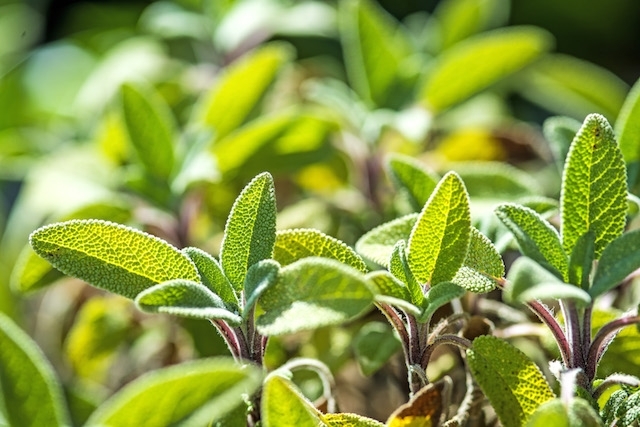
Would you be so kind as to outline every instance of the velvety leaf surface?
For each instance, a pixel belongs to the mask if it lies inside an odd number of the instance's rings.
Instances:
[[[578,239],[590,230],[595,234],[595,253],[597,259],[609,243],[622,234],[626,220],[627,205],[626,200],[627,192],[625,164],[611,127],[603,116],[591,114],[585,120],[570,149],[564,171],[561,198],[562,222],[561,234],[564,248],[567,253],[571,253]]]
[[[43,426],[70,426],[64,403],[62,390],[52,368],[35,342],[6,316],[0,312],[0,392],[4,401],[6,421],[12,426],[36,427]]]
[[[264,427],[294,426],[306,427],[322,427],[326,426],[321,415],[309,401],[302,394],[291,381],[277,374],[270,374],[264,382],[261,403],[261,413],[262,423]]]
[[[439,177],[425,166],[414,158],[404,155],[394,154],[388,160],[388,172],[395,186],[405,193],[408,197],[411,205],[416,212],[420,211],[430,196],[439,181]]]
[[[126,83],[122,88],[122,99],[123,115],[130,140],[137,153],[138,157],[148,174],[165,180],[170,177],[174,166],[174,150],[173,145],[174,121],[169,108],[163,100],[156,94],[148,90],[143,91]]]
[[[265,313],[258,317],[257,322],[258,330],[265,335],[276,335],[343,323],[364,313],[373,303],[373,294],[363,274],[359,271],[331,259],[308,257],[282,268],[279,274],[277,283],[265,291],[260,300],[260,304]]]
[[[119,427],[132,426],[155,426],[162,427],[187,422],[191,425],[206,425],[212,420],[221,418],[243,402],[243,394],[252,394],[260,385],[262,373],[258,368],[250,365],[241,366],[230,359],[220,358],[216,359],[204,359],[176,365],[150,372],[131,382],[110,398],[95,411],[86,424]]]
[[[360,238],[355,245],[356,251],[369,260],[388,268],[391,255],[394,247],[399,240],[407,240],[418,218],[418,214],[409,214],[383,224],[369,231]]]
[[[291,51],[285,44],[268,44],[249,53],[231,65],[227,67],[215,86],[202,102],[198,121],[214,129],[216,139],[221,139],[244,123],[255,109],[273,83],[282,67],[293,56]]]
[[[594,298],[608,291],[624,280],[627,276],[640,267],[640,230],[635,230],[624,234],[609,244],[603,252],[598,264],[591,288],[589,290],[590,295]]]
[[[347,413],[339,413],[331,414],[332,413],[323,415],[325,424],[330,427],[384,427],[384,424],[372,419],[355,414]]]
[[[602,421],[596,412],[586,400],[576,397],[568,405],[558,398],[543,403],[531,416],[526,423],[526,427],[547,427],[551,426],[558,427],[594,427],[603,426]]]
[[[410,301],[417,306],[422,306],[424,298],[424,289],[422,285],[416,281],[407,260],[405,243],[402,239],[394,247],[389,264],[389,272],[398,280],[405,284],[411,297]]]
[[[369,280],[376,289],[376,294],[388,296],[411,302],[411,296],[407,285],[387,271],[383,270],[377,270],[366,275],[367,280]]]
[[[563,248],[559,235],[556,229],[533,210],[526,207],[513,204],[504,204],[495,209],[497,216],[513,234],[523,254],[544,266],[563,280],[568,280],[569,259]]]
[[[137,305],[142,311],[164,313],[179,316],[206,319],[223,319],[235,325],[241,324],[241,316],[228,310],[222,299],[200,283],[181,279],[169,280],[142,291],[135,299]]]
[[[522,352],[505,341],[491,336],[480,336],[473,341],[473,345],[467,352],[467,360],[472,373],[485,394],[489,399],[500,420],[505,427],[517,427],[523,425],[539,406],[555,397],[539,368]]]
[[[262,173],[253,179],[243,190],[236,200],[228,217],[220,252],[221,264],[224,272],[236,291],[241,291],[248,268],[261,260],[271,258],[275,241],[276,207],[275,192],[273,179],[269,173]]]
[[[467,99],[471,96],[528,65],[549,49],[552,44],[551,36],[539,28],[529,27],[512,27],[507,29],[496,30],[472,37],[448,49],[439,56],[421,91],[421,98],[433,111],[440,111]]]
[[[339,240],[325,234],[320,231],[312,229],[293,229],[291,230],[284,230],[276,232],[276,239],[273,256],[274,259],[284,266],[288,265],[305,257],[314,256],[334,259],[352,267],[365,273],[368,271],[366,265],[360,256],[351,248]]]
[[[275,261],[267,259],[254,264],[248,271],[245,279],[244,294],[246,300],[243,315],[245,318],[250,311],[257,302],[259,297],[270,287],[274,285],[277,281],[280,265]]]
[[[625,162],[630,163],[640,161],[640,80],[638,80],[629,93],[619,113],[618,118],[615,123],[615,129],[619,139],[620,149],[623,155]]]
[[[384,366],[395,353],[400,350],[401,344],[398,338],[388,324],[380,322],[373,321],[365,324],[357,333],[353,341],[353,348],[357,362],[363,374],[367,376],[370,376]]]
[[[419,321],[426,322],[434,314],[437,309],[454,299],[463,296],[465,292],[464,288],[455,283],[449,282],[443,282],[431,288],[426,294],[422,305],[423,307],[423,311],[419,317]]]
[[[467,254],[464,264],[457,272],[452,281],[467,290],[472,292],[481,293],[489,292],[495,288],[496,284],[495,280],[503,277],[505,273],[504,264],[500,255],[495,247],[490,240],[474,227],[471,227],[470,240],[469,248]]]
[[[95,286],[132,299],[140,292],[158,283],[179,278],[199,282],[200,278],[195,266],[186,255],[168,243],[158,238],[123,225],[97,220],[73,220],[41,227],[30,235],[30,244],[36,252],[65,274],[79,278]]]
[[[181,250],[193,261],[200,275],[203,284],[222,299],[228,308],[236,312],[239,308],[239,303],[238,298],[231,284],[224,274],[218,261],[212,256],[206,252],[198,248],[192,247],[188,247]]]
[[[412,272],[416,279],[421,283],[435,284],[451,280],[462,265],[466,256],[469,244],[471,222],[468,196],[463,183],[457,174],[450,172],[442,178],[420,214],[409,238],[407,249],[407,259]]]

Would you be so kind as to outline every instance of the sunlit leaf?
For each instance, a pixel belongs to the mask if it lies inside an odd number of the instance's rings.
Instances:
[[[33,340],[7,317],[0,312],[0,368],[0,394],[3,396],[6,422],[12,426],[36,427],[41,426],[66,426],[70,425],[63,398],[62,390],[56,377],[53,369]]]
[[[474,227],[471,227],[470,240],[469,248],[463,265],[458,271],[451,281],[469,291],[479,293],[485,293],[494,289],[496,285],[496,280],[502,278],[505,272],[504,265],[502,258],[495,247],[490,240]]]
[[[408,196],[411,205],[416,212],[420,211],[426,202],[439,181],[439,177],[425,166],[412,157],[396,154],[389,158],[388,163],[388,170],[394,184]]]
[[[407,240],[418,218],[418,214],[409,214],[383,224],[371,230],[362,236],[356,243],[355,247],[357,252],[369,260],[385,267],[389,267],[389,261],[394,247],[399,240]]]
[[[493,336],[486,335],[478,337],[474,340],[471,348],[467,350],[467,358],[470,370],[483,391],[488,398],[502,423],[506,427],[517,427],[523,425],[540,405],[554,398],[554,394],[537,365],[519,350],[506,342]]]
[[[508,18],[509,3],[502,0],[450,0],[439,2],[434,12],[434,18],[438,19],[441,37],[441,47],[445,49],[466,38],[481,31],[500,24],[505,23]]]
[[[322,427],[326,426],[323,420],[322,415],[312,404],[297,388],[289,379],[277,374],[270,374],[264,382],[261,403],[261,420],[264,427],[279,427],[284,425],[306,427]]]
[[[600,259],[593,279],[593,283],[589,291],[590,295],[594,298],[606,292],[614,287],[624,280],[630,274],[640,267],[640,230],[635,230],[624,234],[613,241],[605,248]]]
[[[435,284],[451,280],[462,265],[466,256],[470,239],[470,212],[468,196],[463,183],[457,174],[450,172],[442,178],[420,214],[410,236],[407,247],[407,259],[412,272],[416,279],[421,283]]]
[[[419,321],[424,322],[428,322],[437,309],[453,300],[453,299],[462,297],[465,293],[465,289],[456,283],[450,282],[442,282],[430,289],[426,294],[422,304],[423,310],[419,317]]]
[[[359,270],[366,274],[368,269],[360,256],[352,249],[344,243],[317,230],[311,229],[294,229],[290,230],[284,230],[276,232],[276,240],[274,250],[273,258],[284,266],[288,265],[300,259],[311,256],[323,257],[334,259]]]
[[[478,92],[488,87],[528,65],[549,49],[552,44],[552,37],[542,29],[531,27],[512,27],[507,29],[496,30],[472,37],[455,45],[441,54],[432,68],[420,93],[421,99],[434,111],[441,111],[467,99]]]
[[[424,291],[423,287],[416,279],[412,272],[407,259],[405,242],[401,239],[394,247],[389,263],[389,272],[398,280],[405,284],[411,297],[410,301],[417,306],[422,306],[424,298]]]
[[[331,413],[323,415],[325,424],[330,427],[384,427],[384,424],[372,419],[357,414],[345,413],[336,413],[334,414]]]
[[[239,306],[238,298],[231,284],[224,274],[218,261],[212,256],[206,252],[198,248],[192,247],[188,247],[181,250],[192,260],[195,265],[201,278],[203,284],[222,299],[229,309],[238,311]]]
[[[36,252],[65,274],[77,277],[95,286],[133,299],[140,292],[158,283],[179,278],[199,282],[200,278],[195,266],[188,257],[167,242],[143,232],[122,225],[100,220],[73,220],[65,222],[52,224],[41,228],[33,232],[30,237],[30,244]]]
[[[342,323],[361,315],[370,307],[373,301],[373,294],[363,274],[357,270],[332,259],[308,257],[282,268],[278,276],[278,281],[266,290],[260,299],[260,305],[265,312],[257,320],[258,331],[266,335],[277,335]]]
[[[224,416],[243,403],[245,394],[250,395],[260,386],[262,373],[259,368],[249,365],[242,366],[230,359],[219,358],[198,360],[153,371],[131,382],[110,398],[95,411],[86,424],[93,425],[120,427],[129,426],[156,426],[161,427],[183,423],[190,425],[205,425]]]
[[[376,294],[388,296],[400,299],[411,303],[411,296],[407,286],[405,283],[398,279],[389,272],[385,270],[377,270],[366,275],[367,279],[372,283],[376,290]]]
[[[625,164],[612,129],[604,117],[593,113],[587,117],[571,145],[564,172],[561,196],[562,224],[561,230],[563,246],[567,253],[571,253],[576,243],[581,236],[590,231],[595,234],[595,257],[599,258],[603,250],[609,243],[622,234],[626,221],[627,204],[626,199],[627,193]]]
[[[559,427],[593,427],[602,426],[602,421],[597,413],[589,403],[584,399],[575,396],[568,404],[557,398],[545,402],[531,415],[526,424],[526,427],[546,427],[550,426]]]
[[[221,265],[226,276],[237,291],[241,291],[248,269],[254,264],[261,260],[271,258],[276,237],[275,225],[276,221],[276,203],[273,179],[269,173],[262,173],[253,179],[243,190],[236,200],[228,217],[220,252]]]
[[[244,290],[245,306],[243,310],[243,316],[246,318],[248,314],[263,293],[277,282],[280,265],[275,261],[268,259],[259,262],[250,267],[245,278]]]

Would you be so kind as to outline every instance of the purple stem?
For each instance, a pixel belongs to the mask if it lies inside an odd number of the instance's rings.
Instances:
[[[435,338],[432,343],[427,346],[424,351],[421,358],[421,363],[420,365],[425,371],[430,358],[433,351],[438,345],[445,344],[454,345],[465,350],[470,348],[472,344],[468,339],[461,337],[457,335],[449,334],[444,334],[446,335],[441,335]]]
[[[391,325],[396,331],[400,337],[405,358],[405,363],[409,368],[410,364],[410,341],[406,326],[396,310],[388,304],[378,302],[376,305],[385,316]]]
[[[243,347],[247,347],[241,344],[240,339],[235,330],[228,325],[224,320],[216,319],[210,319],[210,321],[216,328],[219,332],[223,338],[229,349],[232,355],[237,361],[241,360],[246,357],[246,352],[243,356]]]
[[[640,323],[640,315],[632,315],[616,319],[604,325],[596,334],[590,346],[587,361],[586,374],[591,381],[595,376],[597,367],[608,346],[618,332],[625,327],[633,324]]]
[[[574,301],[560,300],[560,306],[563,312],[565,323],[566,336],[571,353],[570,365],[566,366],[568,369],[585,367],[585,362],[583,356],[583,351],[581,347],[582,339],[582,334],[580,328],[578,313]]]
[[[531,301],[527,303],[528,306],[536,315],[551,331],[558,346],[565,367],[569,366],[571,359],[571,349],[564,332],[560,325],[551,312],[546,306],[539,301]]]
[[[420,359],[420,355],[422,351],[420,340],[420,328],[416,319],[413,315],[407,314],[407,319],[410,348],[410,360],[412,365],[418,363],[416,362]]]
[[[589,351],[591,343],[591,333],[592,317],[593,305],[589,304],[585,309],[583,314],[582,331],[582,337],[581,348],[583,356],[585,363],[589,361]]]

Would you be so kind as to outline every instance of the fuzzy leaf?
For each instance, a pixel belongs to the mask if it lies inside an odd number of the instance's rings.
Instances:
[[[270,287],[276,283],[280,266],[278,263],[272,260],[262,260],[251,267],[248,271],[245,281],[244,290],[244,294],[246,301],[243,314],[246,317],[258,300],[259,297]]]
[[[337,261],[323,258],[310,257],[303,259],[281,269],[276,284],[267,289],[260,299],[260,305],[266,312],[257,318],[258,331],[266,335],[277,335],[342,323],[361,315],[370,307],[373,301],[373,294],[362,273]]]
[[[543,133],[549,144],[559,171],[562,172],[569,149],[574,138],[581,126],[580,122],[569,117],[557,116],[545,120],[543,124]]]
[[[220,252],[221,263],[223,271],[236,291],[241,290],[249,267],[261,260],[271,258],[275,242],[276,203],[273,179],[269,173],[262,173],[254,178],[243,190],[236,200],[228,217]]]
[[[374,262],[387,268],[389,267],[389,261],[394,247],[399,240],[407,240],[409,237],[418,217],[418,214],[409,214],[383,224],[371,230],[362,236],[356,243],[355,247],[357,252],[369,260]]]
[[[427,322],[435,312],[437,309],[456,298],[462,297],[465,293],[465,289],[455,283],[449,282],[443,282],[431,288],[426,294],[422,305],[423,311],[419,317],[419,322]]]
[[[552,399],[542,404],[531,416],[526,423],[526,427],[546,427],[550,426],[559,427],[594,427],[603,426],[602,421],[591,405],[584,399],[576,397],[570,403],[566,404],[559,398]]]
[[[214,294],[218,295],[229,309],[237,312],[239,309],[239,302],[233,287],[224,274],[218,261],[212,256],[206,252],[198,248],[192,247],[188,247],[181,250],[192,260],[196,267],[204,285],[211,290]]]
[[[195,266],[186,255],[168,243],[158,238],[126,226],[110,222],[97,220],[72,220],[65,222],[52,224],[38,229],[31,234],[30,243],[36,253],[47,260],[63,273],[82,279],[92,285],[132,299],[140,292],[158,283],[178,278],[199,282],[200,278]]]
[[[472,37],[455,45],[441,54],[436,61],[419,96],[432,110],[439,112],[467,99],[478,92],[488,87],[528,65],[549,49],[552,44],[552,37],[542,29],[530,27],[513,27],[506,29],[496,30]]]
[[[284,266],[288,265],[300,259],[311,256],[330,258],[341,262],[365,273],[368,271],[366,265],[360,256],[351,248],[339,240],[325,234],[320,231],[312,229],[295,229],[291,230],[277,231],[273,258]]]
[[[407,249],[407,255],[408,263],[415,278],[421,283],[427,283],[432,285],[451,280],[462,265],[466,256],[470,239],[470,212],[468,196],[463,183],[457,174],[450,172],[442,178],[420,214],[409,238]]]
[[[567,282],[580,287],[585,290],[588,290],[590,285],[589,280],[594,261],[595,237],[593,232],[587,232],[577,241],[569,260],[568,278]]]
[[[640,230],[635,230],[624,234],[609,244],[603,252],[598,264],[589,293],[594,298],[606,292],[614,287],[624,280],[627,276],[640,267]]]
[[[506,427],[517,427],[523,425],[539,406],[555,397],[553,392],[537,365],[522,352],[505,341],[486,334],[475,339],[471,348],[467,350],[467,358],[470,370],[483,391],[488,398],[502,423]]]
[[[384,424],[370,418],[364,417],[360,415],[348,413],[331,413],[323,415],[324,421],[328,427],[384,427]]]
[[[388,158],[388,172],[395,186],[405,193],[408,197],[411,205],[416,212],[420,211],[437,185],[439,178],[436,174],[432,172],[424,165],[412,157],[396,154]]]
[[[112,426],[116,427],[137,426],[161,427],[184,423],[190,425],[206,425],[213,420],[220,419],[243,403],[244,394],[250,395],[256,391],[261,382],[261,370],[251,365],[240,366],[229,358],[213,358],[188,362],[153,371],[142,376],[128,384],[105,402],[92,414],[86,425]]]
[[[620,149],[626,163],[631,163],[640,161],[640,78],[635,84],[627,96],[619,114],[618,118],[615,123],[615,129],[619,139]]]
[[[401,239],[394,247],[389,264],[389,271],[394,277],[406,285],[407,288],[411,297],[410,302],[417,306],[422,306],[424,295],[423,287],[417,282],[409,266],[406,255],[405,242]]]
[[[503,277],[505,273],[504,264],[500,255],[495,247],[490,240],[474,227],[471,227],[470,240],[469,248],[467,254],[464,264],[457,272],[452,281],[467,290],[476,293],[485,293],[494,289],[496,285],[495,280]]]
[[[344,59],[350,84],[363,100],[376,107],[398,107],[407,95],[416,70],[411,70],[406,59],[413,53],[407,37],[400,26],[377,4],[369,0],[351,0],[343,3],[340,12],[342,44],[345,52]]]
[[[487,293],[496,288],[496,282],[490,278],[476,270],[463,265],[457,272],[451,281],[466,290],[475,293]]]
[[[268,44],[249,53],[226,68],[215,86],[206,96],[201,104],[197,121],[214,129],[216,139],[220,140],[243,124],[257,108],[259,104],[283,67],[290,59],[292,55],[291,49],[282,44]]]
[[[536,261],[563,280],[568,280],[569,259],[560,241],[560,237],[556,229],[533,210],[525,207],[512,204],[504,204],[495,209],[496,214],[513,234],[517,241],[521,251],[524,255]]]
[[[353,341],[353,348],[359,367],[364,375],[370,376],[384,366],[395,353],[401,348],[401,344],[398,338],[388,324],[380,322],[373,321],[365,324],[357,333]]]
[[[521,257],[515,261],[509,271],[507,278],[511,284],[505,289],[504,296],[505,300],[510,301],[514,301],[525,302],[537,299],[568,299],[575,300],[584,304],[589,304],[591,301],[589,294],[580,288],[563,282],[553,274],[531,259],[526,257]]]
[[[143,311],[154,313],[164,313],[178,316],[205,319],[221,319],[238,326],[242,321],[239,315],[228,310],[222,299],[200,283],[179,279],[169,281],[164,282],[143,291],[135,299],[137,306]]]
[[[289,379],[277,374],[270,374],[264,382],[261,401],[261,408],[262,426],[267,427],[293,426],[306,427],[325,427],[321,413],[317,411],[310,401],[305,397]]]
[[[406,284],[394,276],[390,272],[383,270],[377,270],[366,275],[367,280],[369,280],[376,289],[376,295],[382,295],[397,298],[411,303],[411,296],[408,288]]]
[[[7,425],[31,427],[46,426],[69,426],[70,422],[66,413],[62,390],[56,377],[53,369],[35,342],[6,316],[0,312],[0,394],[3,398]]]
[[[138,157],[148,174],[166,181],[171,176],[174,166],[174,144],[173,140],[174,126],[174,121],[169,108],[163,100],[156,94],[149,90],[143,91],[126,83],[122,88],[122,97],[123,115],[130,140],[137,153]]]
[[[613,240],[621,235],[625,227],[627,207],[626,197],[627,193],[625,164],[612,129],[604,117],[592,113],[585,120],[579,132],[574,139],[568,155],[563,177],[561,197],[562,225],[561,229],[563,245],[566,252],[571,253],[579,238],[590,230],[595,236],[595,254],[598,259],[605,247]]]

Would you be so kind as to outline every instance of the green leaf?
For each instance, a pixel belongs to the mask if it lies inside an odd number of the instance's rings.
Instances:
[[[323,415],[325,424],[330,427],[384,427],[384,424],[378,421],[360,415],[348,413],[331,413]]]
[[[276,203],[273,179],[270,174],[265,172],[255,177],[243,190],[234,203],[226,224],[220,253],[221,263],[224,273],[237,292],[241,291],[249,267],[261,260],[271,258],[276,238]]]
[[[578,121],[569,117],[559,116],[546,119],[543,124],[543,133],[549,144],[559,171],[562,172],[569,149],[574,138],[578,132],[582,124]]]
[[[496,162],[490,161],[476,162],[472,162],[455,163],[455,170],[463,181],[471,199],[474,200],[478,198],[503,201],[510,200],[514,200],[543,193],[538,182],[529,174],[522,170],[503,162]]]
[[[433,66],[420,93],[420,97],[432,111],[439,112],[463,101],[528,65],[549,49],[553,43],[550,35],[541,29],[532,27],[510,27],[510,28],[491,31],[475,36],[457,44],[440,55]]]
[[[401,239],[394,247],[389,264],[389,271],[395,278],[405,284],[411,296],[410,301],[417,306],[421,306],[424,299],[424,291],[422,286],[416,280],[409,266],[406,255],[405,242]]]
[[[387,323],[373,321],[365,324],[357,333],[353,340],[353,348],[359,367],[364,375],[370,376],[384,366],[394,354],[396,354],[401,347],[401,343],[391,328]]]
[[[603,378],[612,374],[622,372],[629,375],[640,376],[640,332],[635,324],[622,328],[607,348],[597,368],[597,378]],[[624,313],[618,310],[610,309],[606,311],[598,309],[594,309],[592,319],[592,336],[594,336],[605,324],[623,316]]]
[[[497,24],[506,24],[508,17],[509,3],[503,0],[449,0],[439,2],[434,12],[434,17],[438,20],[441,36],[441,42],[442,48],[447,48],[464,39],[472,35]]]
[[[202,283],[214,293],[220,297],[230,311],[239,312],[239,303],[238,298],[231,284],[224,274],[218,261],[212,256],[206,252],[198,248],[192,247],[182,248],[182,252],[187,255],[195,265],[202,280]]]
[[[537,299],[570,299],[585,304],[591,303],[591,299],[588,293],[576,286],[564,283],[556,276],[530,258],[524,257],[520,257],[512,265],[507,276],[509,283],[504,292],[504,297],[506,301],[514,301],[525,302]]]
[[[258,299],[263,293],[277,282],[278,274],[281,266],[275,261],[267,259],[269,260],[263,260],[255,264],[248,270],[244,287],[244,296],[246,300],[245,306],[243,311],[243,315],[245,318],[258,300]]]
[[[462,266],[458,271],[451,281],[466,290],[475,293],[487,293],[496,288],[496,282],[492,279],[474,269],[470,268],[466,266]]]
[[[624,280],[627,276],[640,267],[640,230],[635,230],[624,234],[612,242],[606,247],[601,256],[593,279],[593,283],[589,291],[590,295],[594,298],[606,292],[614,287]]]
[[[500,255],[491,241],[478,230],[475,227],[471,227],[470,242],[466,258],[463,265],[457,272],[452,281],[469,291],[479,293],[485,293],[494,289],[496,285],[496,280],[502,278],[505,273],[504,264]]]
[[[403,155],[395,154],[390,156],[387,163],[389,175],[396,186],[408,196],[411,205],[416,212],[420,211],[437,185],[439,177],[425,166],[414,158]]]
[[[332,259],[309,257],[298,261],[281,269],[277,283],[266,290],[260,299],[260,304],[265,312],[257,320],[258,331],[266,335],[277,335],[342,323],[361,315],[369,309],[373,301],[373,294],[363,274],[357,270]]]
[[[122,225],[106,221],[94,220],[72,220],[65,222],[52,224],[38,229],[31,234],[30,243],[37,254],[44,258],[63,273],[82,279],[92,285],[132,299],[140,292],[158,283],[179,278],[199,282],[200,278],[195,266],[186,255],[165,241],[141,231]]]
[[[190,425],[206,425],[232,411],[239,405],[243,403],[245,394],[250,395],[256,391],[261,382],[261,370],[251,365],[240,365],[230,359],[222,358],[215,358],[188,362],[150,372],[131,382],[110,398],[93,413],[86,425],[123,427],[128,426],[156,426],[161,427],[183,423]]]
[[[546,427],[550,426],[559,427],[592,427],[603,426],[602,421],[596,412],[586,400],[581,398],[575,397],[568,404],[557,398],[548,401],[544,403],[531,415],[526,424],[526,427]]]
[[[277,373],[271,373],[264,382],[261,403],[261,412],[262,426],[267,427],[294,426],[305,427],[322,427],[326,426],[321,413],[317,411],[310,401],[306,399],[293,383],[288,379],[283,377]]]
[[[408,94],[417,73],[417,67],[412,67],[408,59],[413,50],[403,29],[377,4],[369,0],[351,0],[343,3],[340,9],[341,38],[344,51],[344,60],[349,81],[361,98],[374,106],[395,108],[402,104]]]
[[[359,255],[351,248],[341,241],[325,234],[318,230],[310,229],[294,229],[279,231],[276,234],[276,239],[273,256],[274,259],[284,266],[306,257],[313,256],[329,258],[334,259],[352,267],[365,273],[368,271],[367,266]]]
[[[457,174],[449,171],[441,180],[421,212],[409,238],[407,249],[407,255],[408,263],[414,276],[419,282],[434,285],[441,282],[450,281],[462,265],[467,254],[470,238],[470,212],[468,196],[463,183]]]
[[[394,247],[398,241],[408,239],[415,224],[419,214],[409,214],[383,224],[371,230],[362,236],[356,243],[355,247],[357,252],[369,260],[388,268],[391,255]]]
[[[595,237],[593,232],[587,232],[577,241],[569,260],[568,283],[578,286],[585,290],[589,289],[590,284],[589,280],[594,261]]]
[[[490,401],[502,424],[506,427],[517,427],[523,425],[539,406],[555,397],[552,391],[539,368],[522,352],[505,341],[486,334],[475,339],[471,348],[467,350],[467,358],[470,370],[483,391]]]
[[[398,279],[389,272],[385,270],[377,270],[366,275],[367,280],[371,282],[373,287],[376,289],[376,295],[382,295],[400,299],[411,303],[411,296],[407,286],[405,283]]]
[[[292,58],[292,51],[287,45],[274,43],[266,45],[253,51],[227,67],[212,90],[206,95],[199,108],[197,122],[213,128],[215,132],[215,137],[218,141],[223,138],[246,122],[253,112],[257,110],[259,104],[283,67]]]
[[[620,149],[626,163],[631,163],[640,161],[640,78],[634,85],[625,100],[619,113],[618,118],[615,123],[615,130],[619,140]]]
[[[0,312],[0,368],[0,393],[4,401],[6,422],[12,426],[69,426],[70,424],[65,408],[62,390],[52,368],[35,342],[6,316]]]
[[[171,175],[174,167],[174,144],[173,140],[174,128],[174,121],[169,108],[159,96],[150,90],[144,91],[126,83],[122,88],[122,97],[123,115],[130,140],[142,164],[149,175],[167,181]]]
[[[571,253],[578,239],[590,230],[595,234],[595,254],[598,259],[603,250],[609,243],[622,234],[626,221],[627,204],[626,199],[627,193],[625,164],[615,139],[613,131],[604,117],[592,113],[585,120],[570,149],[564,171],[561,198],[562,224],[562,238],[565,251]]]
[[[238,326],[242,320],[239,315],[228,310],[221,298],[202,284],[188,280],[174,279],[156,285],[141,292],[135,299],[136,305],[143,311],[154,313],[164,313],[184,317],[207,319],[221,319]]]
[[[422,302],[423,311],[418,319],[421,322],[428,322],[437,309],[456,298],[462,297],[465,293],[465,289],[455,283],[449,282],[443,282],[431,288],[426,294],[423,303]]]
[[[495,209],[497,216],[513,234],[517,241],[521,251],[524,255],[536,261],[563,280],[568,280],[569,259],[560,241],[560,237],[556,229],[533,210],[525,207],[513,204],[504,204]]]
[[[44,288],[63,276],[58,270],[54,269],[48,261],[37,255],[35,251],[29,246],[25,246],[18,257],[13,270],[10,282],[13,289],[20,292],[25,293],[33,292]]]

